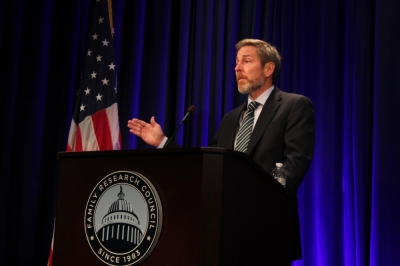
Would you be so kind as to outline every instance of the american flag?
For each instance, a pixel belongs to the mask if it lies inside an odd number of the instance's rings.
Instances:
[[[70,128],[67,147],[67,151],[84,151],[107,150],[116,150],[121,149],[121,139],[118,116],[117,91],[117,79],[114,43],[113,39],[114,31],[112,24],[111,0],[95,0],[94,12],[91,23],[90,31],[90,35],[87,42],[87,49],[85,57],[84,65]]]
[[[95,3],[94,14],[91,22],[90,33],[87,43],[88,50],[85,57],[84,66],[70,128],[67,147],[67,151],[84,151],[107,150],[116,150],[121,149],[121,139],[118,116],[117,93],[117,77],[114,44],[113,40],[114,30],[112,24],[112,17],[111,0],[93,0]],[[52,266],[54,236],[54,231],[47,266]]]

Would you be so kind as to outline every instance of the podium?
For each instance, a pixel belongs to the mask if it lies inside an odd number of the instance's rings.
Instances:
[[[299,222],[296,197],[290,193],[250,158],[245,154],[226,149],[212,148],[183,148],[179,149],[136,150],[128,151],[70,152],[59,153],[60,165],[59,186],[54,244],[53,265],[130,265],[126,261],[122,263],[123,255],[115,263],[116,257],[109,257],[107,263],[100,259],[101,253],[107,248],[94,249],[87,231],[90,226],[86,220],[92,221],[91,197],[96,194],[94,188],[105,188],[100,181],[108,175],[121,171],[129,171],[143,175],[154,187],[158,194],[162,214],[158,238],[154,243],[146,258],[138,264],[143,265],[287,265],[290,261],[301,257]],[[122,186],[118,186],[120,201],[126,193]]]

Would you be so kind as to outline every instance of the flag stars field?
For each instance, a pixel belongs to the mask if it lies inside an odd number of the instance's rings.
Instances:
[[[105,77],[102,81],[103,83],[103,85],[108,85],[109,79],[108,81]]]

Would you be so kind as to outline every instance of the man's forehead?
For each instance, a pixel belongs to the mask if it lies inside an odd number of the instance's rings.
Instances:
[[[244,46],[238,50],[237,54],[237,58],[242,57],[258,57],[257,52],[257,48],[253,46]]]

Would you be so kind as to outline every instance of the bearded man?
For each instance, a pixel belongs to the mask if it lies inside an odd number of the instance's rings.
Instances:
[[[304,96],[297,94],[284,92],[274,86],[281,64],[281,57],[275,47],[261,40],[251,39],[244,39],[236,44],[237,53],[235,70],[239,93],[248,95],[248,100],[240,106],[226,114],[222,119],[219,130],[210,143],[210,147],[216,147],[232,149],[246,153],[256,162],[270,174],[278,162],[283,164],[282,169],[286,175],[286,187],[288,191],[296,195],[299,187],[309,167],[313,156],[315,131],[314,116],[314,109],[311,100]],[[128,120],[128,127],[131,133],[141,138],[150,145],[157,147],[163,147],[167,140],[160,125],[152,117],[149,123],[136,119]],[[171,142],[166,147],[176,147],[177,143]]]

